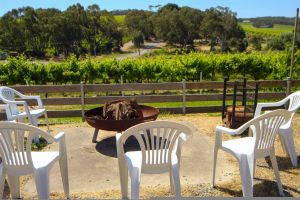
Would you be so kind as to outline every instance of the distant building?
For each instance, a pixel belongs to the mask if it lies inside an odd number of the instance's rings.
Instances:
[[[243,20],[244,23],[250,23],[252,21],[248,20]]]

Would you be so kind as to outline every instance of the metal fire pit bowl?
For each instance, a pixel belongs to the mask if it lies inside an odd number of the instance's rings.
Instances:
[[[100,119],[95,116],[100,115],[102,115],[103,107],[100,107],[89,110],[85,112],[84,116],[86,120],[89,125],[95,128],[95,130],[93,138],[93,142],[96,142],[97,137],[99,130],[113,131],[117,132],[121,132],[135,125],[143,122],[156,120],[156,117],[157,119],[159,113],[159,109],[153,107],[142,105],[140,105],[141,110],[142,112],[143,118],[132,119],[122,120],[108,120]]]

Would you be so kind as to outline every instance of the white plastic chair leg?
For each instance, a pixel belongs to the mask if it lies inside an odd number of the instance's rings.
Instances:
[[[141,173],[141,169],[135,168],[131,168],[133,169],[130,169],[131,188],[131,198],[129,199],[139,199],[139,193],[140,181]]]
[[[170,191],[173,195],[175,192],[174,180],[172,171],[169,172],[170,180]]]
[[[126,165],[125,165],[121,168],[119,168],[120,178],[121,187],[122,199],[127,199],[128,197],[128,170]]]
[[[248,155],[241,155],[241,160],[239,160],[240,168],[240,173],[242,185],[243,196],[246,197],[253,197],[253,162],[254,160],[250,158],[252,157]]]
[[[37,117],[31,116],[32,121],[31,122],[32,126],[38,127],[38,122]]]
[[[128,168],[125,160],[120,158],[118,159],[119,165],[120,182],[121,187],[122,199],[127,199],[128,197]]]
[[[278,189],[281,196],[284,196],[282,184],[280,178],[278,167],[277,162],[275,155],[274,149],[273,149],[270,154],[270,158],[274,172],[277,183]]]
[[[30,122],[32,126],[38,127],[38,122],[37,117],[33,116],[29,116],[29,122]],[[37,136],[38,137],[34,137],[33,140],[34,142],[39,143],[39,137]]]
[[[4,198],[3,197],[4,188],[5,182],[5,174],[3,168],[3,163],[1,163],[0,166],[0,199]]]
[[[215,178],[216,168],[217,156],[218,152],[218,148],[216,145],[214,149],[213,165],[213,170],[212,174],[213,172],[212,181],[212,187],[216,186],[215,185]]]
[[[288,155],[284,142],[284,138],[280,135],[282,134],[279,134],[279,137],[282,149],[285,154]]]
[[[60,169],[61,173],[62,180],[64,191],[66,198],[70,198],[69,187],[68,171],[68,167],[67,160],[62,154],[59,160]]]
[[[293,166],[296,167],[297,167],[298,163],[297,162],[297,157],[295,149],[294,140],[293,135],[292,128],[287,128],[289,129],[280,129],[279,136],[280,134],[281,141],[283,145],[286,152],[290,158]]]
[[[176,197],[177,199],[181,197],[181,190],[180,181],[179,170],[179,166],[176,164],[172,166],[173,181],[174,183]]]
[[[49,199],[49,171],[45,168],[41,168],[43,169],[38,169],[38,170],[34,172],[36,187],[38,195],[38,199],[42,200],[46,200]]]
[[[49,123],[48,118],[46,110],[44,114],[45,120],[45,124],[46,122],[48,132],[50,133]]]
[[[253,178],[255,178],[256,164],[256,159],[252,160],[254,161],[253,164]],[[253,182],[254,184],[254,181]]]
[[[20,197],[20,183],[19,178],[18,176],[14,176],[8,175],[8,182],[12,198],[13,199],[21,198]]]

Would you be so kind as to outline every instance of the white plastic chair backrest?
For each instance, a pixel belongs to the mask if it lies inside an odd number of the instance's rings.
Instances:
[[[15,100],[15,95],[19,93],[17,92],[13,89],[5,86],[1,86],[3,87],[0,87],[0,96],[1,100],[4,100],[4,102],[9,104],[11,113],[14,115],[18,114],[20,113],[18,108],[16,104],[11,104],[5,101],[6,100],[11,101],[15,101],[16,99]]]
[[[288,111],[284,109],[281,109],[266,113],[255,118],[246,123],[238,129],[240,129],[239,133],[245,131],[249,126],[249,131],[251,131],[253,135],[254,138],[255,136],[255,149],[256,151],[267,150],[273,147],[276,136],[277,133],[280,127],[284,124],[290,119],[291,113]]]
[[[2,121],[0,124],[0,150],[2,158],[2,162],[4,163],[4,167],[8,170],[32,170],[33,166],[31,154],[31,146],[33,138],[41,135],[48,141],[53,141],[52,136],[38,128],[33,126],[16,122],[8,122]]]
[[[288,96],[289,100],[289,104],[288,111],[290,111],[292,115],[291,114],[291,119],[295,113],[300,106],[300,91],[296,91],[298,92],[295,92]]]
[[[145,170],[149,169],[158,168],[171,164],[172,151],[176,151],[179,136],[182,135],[184,138],[187,135],[191,134],[191,129],[184,125],[175,122],[167,121],[152,121],[136,125],[126,130],[121,136],[118,143],[118,148],[122,150],[124,155],[123,145],[130,136],[134,136],[137,140],[141,149],[142,155],[142,166]]]

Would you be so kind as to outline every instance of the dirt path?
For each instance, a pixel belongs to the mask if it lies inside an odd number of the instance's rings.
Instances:
[[[133,47],[133,43],[131,42],[127,42],[129,43],[125,43],[121,49],[124,52],[132,51],[134,52],[122,54],[116,57],[117,60],[126,59],[124,58],[133,57],[138,57],[143,55],[147,53],[156,49],[158,49],[166,45],[164,44],[166,43],[156,42],[145,42],[143,47],[140,49],[140,53],[135,49]]]

